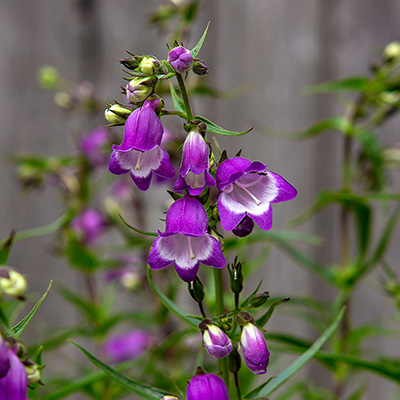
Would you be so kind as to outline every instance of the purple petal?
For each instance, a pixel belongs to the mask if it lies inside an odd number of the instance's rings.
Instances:
[[[193,197],[186,196],[174,202],[170,207],[167,213],[166,220],[166,230],[164,236],[180,232],[180,233],[192,236],[203,236],[206,232],[208,225],[208,218],[205,210],[201,203]]]
[[[153,246],[150,252],[148,259],[148,263],[152,269],[156,270],[164,268],[172,264],[174,259],[172,254],[167,246],[163,247],[164,243],[163,242],[163,238],[158,237],[153,243]]]
[[[27,400],[27,389],[28,383],[27,374],[24,366],[16,354],[12,351],[10,351],[10,366],[8,372],[4,377],[0,379],[0,400]]]
[[[212,374],[197,374],[192,378],[187,387],[186,394],[187,400],[229,400],[229,396],[228,391],[226,384],[223,379],[216,375]]]
[[[210,255],[206,258],[200,259],[201,262],[206,265],[221,269],[222,268],[224,267],[226,263],[225,258],[221,249],[221,246],[217,239],[208,234],[205,235],[210,239],[211,243],[211,251]]]
[[[173,185],[173,189],[175,192],[182,193],[188,188],[188,186],[184,178],[183,179],[181,175],[179,175],[177,179]]]
[[[246,168],[244,172],[248,173],[253,172],[264,172],[266,169],[266,165],[258,161],[254,161],[256,162],[253,162]]]
[[[246,212],[242,208],[238,209],[234,203],[230,200],[227,194],[221,193],[218,199],[218,209],[220,216],[221,220],[221,224],[224,230],[229,231],[233,230],[240,222],[245,216]]]
[[[132,172],[131,171],[130,175],[133,181],[141,191],[146,191],[149,189],[151,182],[152,177],[152,173],[150,171],[150,173],[147,177],[141,178],[143,177],[138,177],[132,174]]]
[[[182,160],[182,164],[180,168],[180,173],[184,178],[188,173],[190,169],[195,175],[197,175],[205,171],[209,166],[209,150],[207,145],[204,139],[201,134],[195,131],[191,131],[188,135],[185,141],[183,148]]]
[[[109,171],[114,174],[119,175],[120,175],[124,174],[128,172],[128,169],[122,168],[116,156],[117,155],[117,151],[115,150],[112,151],[109,163]]]
[[[224,160],[218,167],[216,174],[217,185],[220,190],[234,181],[244,174],[244,171],[251,165],[251,161],[244,158],[239,157],[235,157],[235,158]]]
[[[7,372],[10,366],[9,356],[10,352],[10,348],[6,342],[0,334],[0,378],[1,378],[6,375]]]
[[[275,186],[277,187],[278,191],[278,193],[276,197],[272,200],[271,201],[272,203],[276,203],[293,199],[297,196],[297,190],[288,182],[281,176],[273,172],[269,171],[267,175],[271,175],[274,178],[275,182]]]
[[[272,227],[273,214],[272,207],[270,204],[269,207],[264,213],[260,214],[253,214],[248,212],[247,215],[251,218],[258,224],[261,229],[266,230],[270,230]]]
[[[155,173],[160,176],[166,178],[171,179],[175,177],[175,171],[170,161],[169,155],[167,151],[165,151],[162,147],[158,147],[160,156],[161,156],[160,163],[160,164],[158,168],[154,170]]]

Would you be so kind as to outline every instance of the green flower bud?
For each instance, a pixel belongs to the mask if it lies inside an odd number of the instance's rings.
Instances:
[[[204,287],[202,283],[198,277],[196,276],[194,280],[194,281],[188,283],[188,288],[190,296],[197,302],[201,302],[203,301],[205,296]]]
[[[203,75],[208,74],[208,71],[209,69],[207,65],[204,60],[200,59],[195,59],[193,63],[192,70],[195,74],[199,75]]]
[[[113,124],[124,124],[129,116],[132,112],[132,110],[123,107],[117,104],[114,104],[105,110],[104,114],[107,121]]]
[[[141,61],[139,67],[139,68],[144,74],[149,75],[156,75],[161,65],[160,61],[156,58],[151,56],[145,56]]]
[[[29,359],[26,359],[24,362],[26,373],[27,371],[28,384],[31,385],[37,384],[40,381],[41,377],[41,368],[40,366]]]
[[[236,319],[239,325],[242,326],[246,325],[248,323],[254,323],[255,321],[253,317],[247,312],[246,311],[242,311],[237,315]]]
[[[146,78],[133,78],[126,86],[126,94],[128,99],[131,103],[135,103],[140,102],[144,100],[151,95],[158,80],[156,77],[150,77]]]
[[[400,42],[398,41],[393,41],[386,45],[383,52],[383,56],[385,60],[390,61],[394,60],[400,57]]]
[[[70,109],[73,105],[73,100],[70,94],[64,91],[58,91],[54,96],[54,101],[59,108]]]
[[[238,351],[238,344],[236,343],[233,347],[232,352],[229,354],[228,359],[228,370],[234,373],[239,371],[241,367],[241,357]]]
[[[235,259],[233,263],[232,264],[228,264],[228,269],[230,276],[230,286],[233,293],[240,293],[243,289],[243,282],[242,267],[242,263],[238,261],[236,256]]]
[[[250,299],[250,307],[257,308],[261,306],[268,300],[270,296],[269,292],[264,292],[262,293],[253,295]]]
[[[37,77],[40,84],[44,89],[52,89],[56,88],[59,81],[59,74],[57,69],[52,66],[48,65],[44,65],[39,69]]]
[[[13,297],[20,297],[26,292],[27,288],[27,284],[26,280],[24,276],[18,272],[8,267],[2,267],[0,270],[0,290],[6,294]]]
[[[132,53],[132,57],[121,59],[119,61],[124,67],[130,70],[134,70],[139,67],[140,63],[143,58],[142,56],[133,55]]]

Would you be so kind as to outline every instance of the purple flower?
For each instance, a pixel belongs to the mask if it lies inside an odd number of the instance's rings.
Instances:
[[[208,353],[212,356],[218,359],[223,358],[230,354],[232,350],[232,344],[230,339],[221,328],[214,324],[213,324],[211,320],[204,320],[200,325],[200,329],[204,330],[203,335],[203,339],[204,345]]]
[[[228,231],[233,230],[242,220],[246,215],[253,220],[264,230],[269,230],[272,226],[272,210],[271,203],[275,203],[290,200],[296,197],[297,193],[296,189],[281,176],[271,171],[266,171],[266,166],[260,162],[252,162],[244,158],[238,157],[226,160],[220,164],[216,172],[217,187],[221,191],[218,201],[218,209],[220,214],[222,227]]]
[[[218,376],[214,374],[208,374],[204,372],[201,368],[198,368],[197,372],[190,381],[187,387],[186,394],[187,400],[229,400],[229,396],[228,391],[226,384],[223,379]]]
[[[188,189],[191,196],[200,195],[205,186],[209,186],[210,187],[215,185],[215,181],[209,172],[209,149],[204,139],[200,133],[192,129],[188,135],[184,143],[183,148],[182,163],[180,169],[180,174],[177,180],[173,186],[173,190],[180,192]]]
[[[103,352],[109,359],[111,363],[116,364],[133,359],[137,357],[147,350],[150,346],[154,344],[156,339],[149,332],[142,330],[135,330],[123,335],[111,337],[103,346]]]
[[[121,145],[114,145],[109,164],[109,168],[110,172],[119,175],[129,172],[132,179],[140,190],[144,191],[149,188],[151,181],[153,172],[165,178],[173,178],[175,173],[168,154],[160,145],[163,133],[163,127],[155,112],[160,103],[160,99],[153,99],[151,100],[146,100],[142,107],[135,110],[128,118],[125,125],[125,133],[123,141]]]
[[[109,139],[109,133],[103,128],[99,127],[94,129],[85,135],[82,136],[79,142],[79,147],[83,154],[88,158],[92,165],[97,166],[103,165],[107,163],[107,156],[102,150],[104,146],[108,143]]]
[[[159,232],[159,237],[154,241],[152,249],[149,255],[148,263],[152,269],[161,269],[166,267],[173,263],[180,278],[186,282],[193,281],[198,271],[200,262],[206,265],[212,266],[216,268],[222,268],[225,264],[225,260],[218,240],[207,233],[208,223],[208,218],[205,209],[199,201],[187,195],[186,196],[174,202],[169,209],[166,216],[166,229],[164,233]]]
[[[236,228],[233,229],[232,232],[235,235],[239,237],[245,237],[249,235],[253,231],[254,225],[254,221],[246,215],[245,217]]]
[[[142,262],[138,257],[128,256],[122,255],[117,258],[123,263],[120,268],[115,268],[107,270],[105,276],[106,282],[118,281],[125,289],[129,290],[133,290],[139,287],[142,283],[142,277],[140,276],[138,267]]]
[[[8,361],[8,367],[6,372],[0,379],[0,400],[27,400],[27,391],[28,381],[27,374],[25,367],[16,354],[18,347],[17,345],[11,348],[3,341],[0,348],[1,355],[0,356],[0,367],[5,365],[5,355],[7,355]]]
[[[7,373],[9,369],[10,365],[9,356],[10,349],[9,347],[1,335],[0,336],[0,378],[4,377]]]
[[[193,63],[193,56],[189,50],[181,46],[172,49],[169,53],[168,57],[168,61],[176,73],[182,73],[190,69]]]
[[[107,225],[102,214],[98,210],[94,209],[85,209],[76,217],[72,220],[71,227],[75,231],[81,236],[83,244],[84,243],[87,245],[95,245],[101,235],[105,229]]]
[[[252,323],[250,322],[245,324],[242,329],[241,340],[240,340],[245,361],[248,367],[253,373],[258,374],[265,374],[267,371],[267,367],[269,363],[269,357],[270,353],[267,347],[263,333]]]

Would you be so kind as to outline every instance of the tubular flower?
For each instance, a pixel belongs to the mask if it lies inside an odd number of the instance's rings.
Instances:
[[[114,145],[109,164],[109,171],[117,175],[125,174],[129,172],[132,179],[141,191],[145,191],[149,188],[151,181],[153,172],[162,177],[172,179],[175,175],[175,171],[170,161],[168,153],[160,146],[163,133],[163,127],[155,112],[160,103],[160,99],[153,99],[151,100],[146,100],[142,107],[134,111],[128,118],[125,125],[125,132],[123,141],[121,145]]]
[[[107,156],[104,152],[104,146],[108,143],[110,136],[108,131],[101,127],[99,127],[94,129],[85,135],[80,138],[79,145],[81,151],[88,159],[93,166],[99,166],[107,164]]]
[[[243,219],[246,215],[253,220],[264,230],[269,230],[272,226],[272,210],[271,203],[276,203],[293,199],[297,196],[297,192],[295,188],[282,177],[274,172],[266,171],[266,165],[258,161],[252,162],[244,158],[238,157],[226,160],[220,164],[216,172],[217,187],[221,191],[218,201],[218,209],[220,214],[222,227],[228,231],[233,230]]]
[[[218,359],[223,358],[229,355],[232,350],[232,344],[230,339],[223,330],[216,325],[210,320],[204,320],[200,325],[200,327],[203,331],[203,339],[204,345],[208,353],[212,356]]]
[[[228,390],[226,384],[223,379],[216,375],[212,374],[208,374],[204,372],[201,368],[198,368],[197,372],[190,381],[187,387],[186,394],[187,400],[229,400]]]
[[[106,342],[103,347],[103,351],[113,364],[119,363],[133,359],[137,357],[147,350],[151,345],[155,343],[155,337],[150,334],[150,333],[143,330],[134,330],[123,335],[113,337]]]
[[[265,374],[267,371],[267,367],[269,363],[269,357],[270,353],[267,347],[264,336],[262,333],[253,323],[249,322],[243,326],[241,337],[241,344],[244,357],[246,364],[251,371],[256,374]]]
[[[8,367],[6,372],[0,379],[0,400],[27,400],[27,393],[28,381],[27,374],[25,367],[16,354],[18,346],[17,345],[11,348],[3,341],[0,346],[0,370],[4,364],[5,355],[8,359]],[[1,372],[4,373],[5,369]]]
[[[205,186],[215,186],[215,181],[209,172],[209,149],[204,139],[200,133],[192,129],[188,135],[184,143],[183,148],[182,163],[180,169],[180,174],[173,187],[174,190],[179,192],[188,189],[191,196],[200,195]]]
[[[218,268],[222,268],[225,264],[225,260],[218,240],[207,233],[208,223],[208,218],[205,209],[199,201],[187,195],[186,196],[174,202],[169,209],[166,216],[166,229],[164,233],[159,232],[159,237],[154,241],[152,249],[149,255],[148,263],[152,269],[161,269],[166,267],[173,263],[180,278],[186,282],[190,282],[194,280],[197,274],[200,262],[204,264]]]

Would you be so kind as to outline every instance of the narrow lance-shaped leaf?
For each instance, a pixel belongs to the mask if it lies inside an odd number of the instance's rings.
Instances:
[[[191,53],[194,59],[197,56],[201,49],[203,45],[209,28],[210,23],[209,21],[204,32],[199,41],[196,45],[191,51]]]
[[[158,297],[164,306],[169,310],[188,326],[193,329],[198,330],[198,324],[194,316],[188,316],[188,312],[187,312],[178,306],[173,302],[163,293],[159,289],[154,283],[151,272],[152,271],[150,267],[148,267],[147,274],[149,286]]]
[[[323,93],[341,91],[347,91],[364,92],[368,90],[371,86],[371,81],[369,81],[367,77],[363,76],[353,76],[355,77],[350,77],[340,80],[330,81],[321,83],[314,85],[308,86],[302,89],[302,92],[306,94]]]
[[[184,104],[182,100],[177,93],[171,81],[170,84],[170,88],[171,96],[172,98],[175,111],[186,113]]]
[[[264,314],[259,318],[256,320],[257,325],[263,327],[269,320],[272,315],[273,312],[278,305],[285,303],[291,300],[289,299],[291,298],[284,298],[273,302],[270,306],[266,313]]]
[[[32,319],[36,313],[43,302],[46,298],[50,291],[52,286],[52,281],[50,281],[49,285],[45,293],[43,294],[27,316],[26,316],[12,328],[13,331],[15,335],[15,337],[19,337],[20,333],[21,334]]]
[[[249,133],[253,128],[253,127],[246,131],[239,132],[227,130],[219,126],[213,122],[204,117],[196,115],[195,118],[201,120],[201,121],[206,123],[207,127],[207,131],[211,132],[211,133],[229,136],[240,136]]]
[[[322,347],[325,342],[330,338],[339,325],[343,317],[346,308],[342,308],[342,309],[332,323],[324,332],[313,344],[312,346],[297,359],[284,371],[270,381],[265,387],[260,390],[258,394],[261,396],[268,396],[281,386],[285,382],[301,369],[304,365],[314,357]],[[255,398],[253,397],[249,397],[245,396],[245,398]]]
[[[157,233],[149,232],[142,231],[134,227],[125,221],[123,217],[119,214],[119,216],[121,220],[129,229],[133,230],[138,233],[148,236],[150,236],[157,237],[158,235]]]
[[[72,344],[85,354],[85,355],[94,365],[100,369],[130,392],[136,394],[144,399],[149,400],[160,400],[164,396],[168,395],[169,393],[142,383],[127,377],[118,372],[105,364],[92,355],[78,344],[70,340]]]
[[[0,265],[2,265],[6,264],[7,261],[9,256],[10,251],[13,241],[15,234],[13,231],[5,242],[0,248]]]

